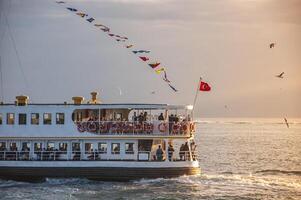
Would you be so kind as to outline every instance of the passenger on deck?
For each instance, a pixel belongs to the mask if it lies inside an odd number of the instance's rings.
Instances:
[[[141,112],[138,118],[139,123],[142,124],[144,120],[144,116],[142,112]]]
[[[169,161],[172,161],[173,153],[174,153],[174,149],[172,144],[169,144],[168,151],[168,157]]]
[[[172,113],[169,117],[169,133],[173,132],[172,131],[172,126],[174,122],[175,118],[174,120],[174,116]]]
[[[161,147],[161,145],[159,145],[157,150],[156,151],[156,156],[158,161],[162,161],[163,159],[163,153],[164,153]]]
[[[164,121],[164,117],[162,112],[158,117],[158,120],[163,121]]]
[[[182,144],[180,148],[179,154],[181,162],[183,160],[184,160],[185,153],[184,150],[184,144]]]
[[[185,161],[189,159],[189,149],[188,142],[186,142],[184,146],[184,150],[185,154],[184,159]]]
[[[136,122],[137,120],[137,116],[136,112],[134,112],[132,117],[132,121]]]
[[[147,112],[144,112],[143,116],[143,120],[144,122],[147,121],[147,114],[148,116]]]

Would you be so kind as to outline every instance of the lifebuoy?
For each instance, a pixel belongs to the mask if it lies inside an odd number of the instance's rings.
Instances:
[[[83,123],[79,122],[77,124],[77,128],[80,133],[81,131],[81,133],[86,131],[86,126],[84,122]]]
[[[88,132],[96,132],[97,130],[97,126],[95,122],[90,122],[89,124],[88,122],[87,130],[88,128]]]
[[[166,123],[160,123],[158,126],[158,130],[162,133],[166,132],[167,127]]]

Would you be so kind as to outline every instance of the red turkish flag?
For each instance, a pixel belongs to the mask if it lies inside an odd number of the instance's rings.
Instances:
[[[208,83],[201,81],[200,84],[199,90],[202,91],[210,91],[211,89],[211,88]]]

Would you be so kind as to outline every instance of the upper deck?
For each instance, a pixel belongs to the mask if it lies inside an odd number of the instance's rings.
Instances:
[[[83,104],[28,104],[21,106],[14,104],[0,104],[0,138],[11,139],[16,138],[20,139],[51,138],[60,139],[113,138],[187,138],[192,136],[194,127],[192,122],[190,121],[189,110],[187,106],[162,104]]]

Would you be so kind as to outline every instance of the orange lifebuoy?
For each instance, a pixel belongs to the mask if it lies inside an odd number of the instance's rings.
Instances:
[[[161,133],[166,132],[167,127],[166,123],[161,123],[158,125],[158,129]]]

